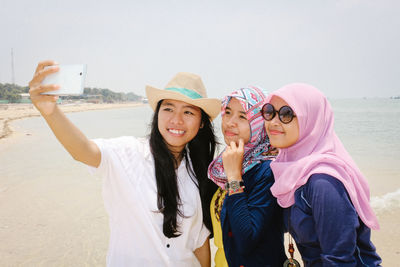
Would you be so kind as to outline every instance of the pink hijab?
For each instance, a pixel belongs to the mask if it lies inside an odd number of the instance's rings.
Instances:
[[[321,173],[330,175],[341,181],[346,189],[357,212],[362,221],[369,227],[373,229],[379,229],[379,225],[376,217],[369,203],[369,187],[366,180],[344,147],[334,131],[334,116],[330,105],[325,96],[317,89],[310,85],[298,83],[287,85],[272,93],[267,97],[268,103],[274,95],[284,99],[294,111],[297,117],[299,126],[299,138],[297,142],[288,148],[281,149],[279,154],[275,161],[270,164],[275,178],[275,182],[271,189],[272,194],[277,198],[279,205],[285,208],[294,204],[294,194],[297,189],[306,183],[312,174]]]

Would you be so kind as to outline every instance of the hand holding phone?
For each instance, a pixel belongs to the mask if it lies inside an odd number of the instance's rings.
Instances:
[[[59,71],[51,74],[47,76],[43,79],[42,84],[46,85],[49,84],[55,84],[60,85],[60,89],[53,91],[49,91],[41,94],[52,95],[78,95],[83,94],[86,75],[86,65],[82,64],[76,65],[59,65]]]

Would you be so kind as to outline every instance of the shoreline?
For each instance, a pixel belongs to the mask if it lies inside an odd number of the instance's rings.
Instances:
[[[12,121],[32,117],[36,117],[41,116],[38,110],[31,104],[0,104],[0,140],[5,139],[11,136],[14,132],[13,128],[10,125]],[[121,108],[129,108],[141,106],[146,104],[139,102],[127,102],[125,103],[103,103],[99,104],[89,103],[78,103],[58,104],[61,110],[66,113],[87,111],[94,110],[114,109]]]

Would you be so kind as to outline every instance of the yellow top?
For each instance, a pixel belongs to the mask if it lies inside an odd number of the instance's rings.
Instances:
[[[228,265],[225,256],[223,245],[222,232],[220,220],[219,216],[226,193],[227,192],[219,188],[218,188],[213,197],[211,201],[210,208],[211,217],[214,235],[214,243],[217,248],[217,251],[214,259],[215,263],[215,267],[228,267]]]

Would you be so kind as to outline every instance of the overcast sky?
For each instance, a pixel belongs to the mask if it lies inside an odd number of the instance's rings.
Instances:
[[[56,0],[0,0],[0,83],[11,83],[11,47],[14,51],[15,79],[18,85],[27,85],[39,60],[53,59],[62,64],[84,63],[88,65],[87,87],[109,88],[114,91],[125,92],[131,91],[144,96],[144,86],[148,84],[161,88],[179,71],[193,72],[201,75],[211,97],[220,97],[233,90],[249,84],[255,84],[272,91],[290,82],[307,82],[313,84],[329,97],[339,98],[348,97],[387,97],[400,94],[400,1],[394,0],[293,0],[261,1],[225,0],[196,1],[186,0],[141,0],[112,1]]]

